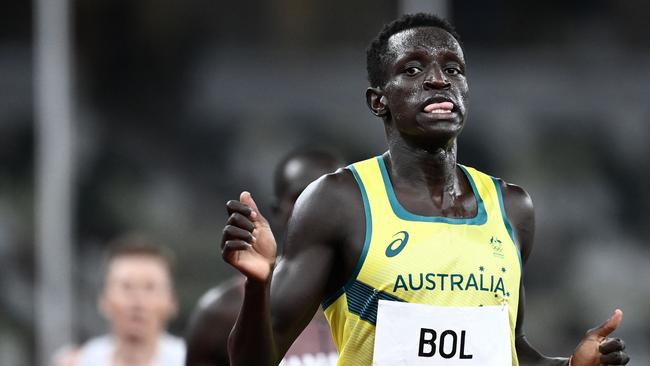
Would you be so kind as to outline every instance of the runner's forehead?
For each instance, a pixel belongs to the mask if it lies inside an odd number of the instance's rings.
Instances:
[[[167,281],[172,277],[165,262],[160,258],[144,255],[135,255],[131,256],[125,256],[114,258],[109,264],[106,276],[108,282],[129,280],[154,279],[163,281]]]
[[[425,49],[432,53],[436,53],[447,50],[456,54],[464,61],[464,55],[459,43],[449,32],[437,27],[418,27],[404,30],[393,35],[388,39],[387,46],[388,53],[397,56],[401,55],[411,50],[418,49]]]

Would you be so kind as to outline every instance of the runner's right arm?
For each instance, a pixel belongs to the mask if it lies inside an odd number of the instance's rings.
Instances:
[[[329,294],[342,286],[352,268],[350,256],[339,255],[341,248],[347,248],[350,241],[362,242],[361,233],[364,229],[364,212],[358,188],[350,172],[344,170],[323,177],[310,185],[297,201],[291,219],[282,261],[275,266],[275,240],[268,224],[247,192],[242,193],[239,201],[229,201],[226,206],[230,215],[222,239],[222,254],[224,259],[247,277],[243,305],[229,339],[229,352],[231,365],[277,365],[296,338],[312,318],[321,301]]]

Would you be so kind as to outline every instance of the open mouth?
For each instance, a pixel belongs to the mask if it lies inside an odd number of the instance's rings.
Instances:
[[[456,105],[448,98],[444,97],[432,97],[434,98],[429,98],[425,101],[423,109],[424,112],[434,114],[447,114],[454,113],[456,109]]]
[[[429,104],[425,106],[424,111],[428,113],[449,113],[453,112],[454,104],[450,102],[443,102],[441,103],[435,103]]]

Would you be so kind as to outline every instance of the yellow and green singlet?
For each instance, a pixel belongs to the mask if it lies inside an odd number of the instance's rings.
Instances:
[[[521,272],[521,257],[512,230],[505,213],[499,182],[494,178],[469,167],[459,166],[470,182],[477,204],[477,214],[470,218],[458,218],[423,216],[409,212],[397,200],[384,160],[381,156],[350,165],[348,169],[352,172],[361,191],[365,211],[366,229],[364,246],[353,275],[341,289],[324,301],[322,305],[339,352],[339,365],[372,365],[378,299],[443,306],[457,307],[503,305],[509,308],[513,366],[519,365],[514,345]]]

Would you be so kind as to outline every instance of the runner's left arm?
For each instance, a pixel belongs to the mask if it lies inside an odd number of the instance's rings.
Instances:
[[[518,186],[501,182],[501,189],[503,194],[504,206],[508,218],[513,228],[517,244],[521,253],[523,267],[520,287],[518,311],[515,333],[516,337],[515,344],[520,365],[537,365],[542,366],[569,365],[569,358],[555,357],[548,357],[543,355],[530,344],[523,329],[523,325],[525,313],[525,289],[523,283],[523,273],[532,250],[535,228],[534,212],[532,200],[526,191]],[[629,357],[625,351],[625,343],[619,338],[608,338],[609,334],[615,330],[622,318],[622,312],[617,310],[612,317],[600,326],[588,331],[572,355],[571,366],[597,366],[601,364],[618,365],[626,365],[629,361]]]

